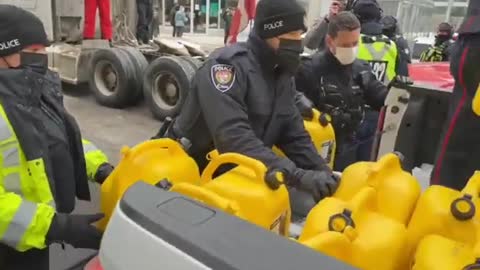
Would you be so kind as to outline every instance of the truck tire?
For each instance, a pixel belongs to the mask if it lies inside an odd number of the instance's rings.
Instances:
[[[121,49],[127,53],[135,68],[136,72],[135,71],[136,77],[135,75],[136,86],[134,90],[136,95],[134,102],[138,101],[139,100],[143,97],[143,76],[145,71],[148,67],[148,62],[144,55],[137,49],[132,47],[121,47]]]
[[[90,62],[90,67],[89,86],[99,104],[109,107],[118,108],[123,108],[131,104],[135,96],[135,92],[131,90],[135,88],[135,69],[133,68],[133,64],[127,53],[120,49],[116,48],[110,49],[100,49],[95,52]]]
[[[182,59],[187,62],[196,70],[197,70],[202,66],[203,62],[200,60],[196,58],[189,56],[181,56]]]
[[[196,71],[189,63],[182,60],[181,58],[173,56],[166,56],[155,59],[149,66],[145,72],[143,86],[145,99],[154,117],[160,120],[163,120],[167,117],[174,117],[178,115],[189,91],[191,86],[191,81]]]

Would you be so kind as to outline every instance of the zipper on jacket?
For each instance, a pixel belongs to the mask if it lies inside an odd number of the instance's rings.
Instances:
[[[48,108],[43,100],[40,102],[41,106],[40,106],[42,111],[56,124],[60,127],[62,127],[63,123],[63,121],[57,116]]]

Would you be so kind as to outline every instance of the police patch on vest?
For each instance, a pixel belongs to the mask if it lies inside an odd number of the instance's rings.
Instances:
[[[386,61],[378,61],[374,60],[372,61],[368,61],[372,69],[373,74],[374,74],[379,81],[384,82],[385,80],[386,75],[388,67],[388,62]]]
[[[220,64],[219,64],[212,66],[211,71],[211,73],[212,81],[216,89],[222,92],[225,92],[231,89],[235,81],[236,77],[234,69],[234,67],[230,65]]]

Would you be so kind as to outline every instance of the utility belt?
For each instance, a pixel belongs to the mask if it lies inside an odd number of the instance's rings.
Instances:
[[[363,122],[365,118],[365,109],[360,107],[354,110],[343,107],[337,107],[329,105],[325,105],[322,110],[326,113],[331,116],[332,120],[332,124],[336,133],[339,136],[343,136],[347,137],[351,135],[355,135],[355,133],[358,128]]]

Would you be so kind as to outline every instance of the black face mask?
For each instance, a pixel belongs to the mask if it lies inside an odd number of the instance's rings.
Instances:
[[[24,52],[20,52],[21,62],[19,69],[20,68],[26,69],[30,69],[35,72],[42,74],[46,74],[46,73],[48,69],[48,55],[46,54],[32,53]]]
[[[300,54],[303,53],[304,48],[302,42],[302,40],[298,40],[280,39],[280,44],[277,53],[278,60],[276,61],[281,69],[291,74],[295,74],[297,70],[301,63]]]

